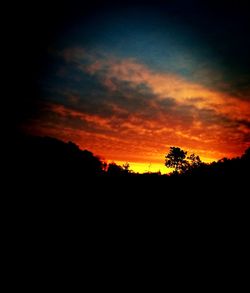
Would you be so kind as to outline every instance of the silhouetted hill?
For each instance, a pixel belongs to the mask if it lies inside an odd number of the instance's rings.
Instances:
[[[35,193],[42,190],[47,193],[51,192],[55,194],[61,191],[73,192],[73,190],[78,193],[88,195],[95,193],[102,194],[126,194],[129,196],[133,193],[142,195],[147,193],[153,196],[157,194],[172,196],[178,193],[184,195],[197,193],[202,195],[208,191],[211,193],[235,189],[240,192],[246,184],[249,178],[249,148],[240,158],[230,159],[225,159],[209,164],[202,164],[183,173],[178,175],[162,175],[154,173],[140,174],[135,174],[127,169],[112,163],[108,165],[97,157],[91,152],[87,150],[81,150],[77,145],[72,142],[66,143],[54,138],[48,137],[39,137],[23,135],[19,135],[16,139],[14,146],[12,157],[12,167],[13,181],[24,187],[24,190],[32,191]]]
[[[110,174],[102,169],[105,165],[89,151],[81,151],[74,143],[67,143],[48,137],[40,137],[20,136],[14,147],[15,151],[12,155],[12,176],[9,181],[7,193],[10,204],[8,214],[8,221],[13,221],[11,232],[15,229],[19,232],[17,242],[24,238],[30,239],[33,244],[34,234],[39,242],[44,238],[49,244],[52,239],[62,235],[62,242],[71,241],[72,237],[83,238],[85,243],[88,239],[94,239],[97,246],[105,239],[102,235],[107,235],[107,229],[112,226],[112,237],[116,239],[117,231],[121,231],[122,242],[125,229],[135,237],[143,230],[146,236],[149,229],[156,235],[150,238],[161,237],[169,241],[169,231],[173,231],[173,237],[180,237],[179,246],[181,250],[188,236],[195,237],[200,241],[201,233],[205,234],[202,241],[207,241],[208,235],[216,233],[216,241],[226,230],[231,231],[233,226],[238,232],[247,223],[248,211],[248,180],[244,177],[236,176],[235,178],[227,175],[235,172],[231,165],[245,164],[245,172],[249,163],[249,152],[235,161],[214,163],[210,167],[204,164],[200,170],[196,169],[192,173],[179,176],[160,176],[156,174],[128,174],[115,167]],[[224,177],[215,175],[221,173]],[[65,240],[65,230],[67,235]]]
[[[54,138],[48,137],[20,136],[16,146],[15,157],[18,170],[22,173],[24,172],[30,175],[35,175],[36,174],[45,178],[51,176],[60,176],[64,177],[69,176],[92,176],[101,174],[103,171],[103,164],[100,159],[95,156],[88,150],[80,150],[78,146],[71,142],[65,143]]]

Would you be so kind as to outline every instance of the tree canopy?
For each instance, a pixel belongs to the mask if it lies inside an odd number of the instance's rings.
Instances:
[[[174,168],[174,173],[182,173],[194,168],[199,167],[202,163],[199,156],[198,156],[193,153],[189,156],[187,156],[187,151],[185,151],[178,147],[170,147],[170,151],[169,152],[165,157],[165,166],[169,168]]]
[[[187,162],[186,158],[187,152],[183,150],[178,147],[170,147],[170,151],[169,152],[165,157],[165,166],[169,168],[174,168],[176,173],[178,173],[185,169],[187,164]]]

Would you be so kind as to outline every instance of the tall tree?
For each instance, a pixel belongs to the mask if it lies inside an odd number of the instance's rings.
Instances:
[[[189,164],[187,160],[186,159],[187,152],[183,150],[178,147],[170,147],[170,151],[169,152],[165,157],[165,166],[169,168],[174,168],[176,173],[181,173],[179,172],[184,171],[188,168]]]

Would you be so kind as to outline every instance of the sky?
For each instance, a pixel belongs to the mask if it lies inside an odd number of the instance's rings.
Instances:
[[[39,1],[28,7],[32,13],[24,14],[28,23],[21,27],[24,55],[20,54],[26,67],[26,83],[22,89],[26,94],[15,101],[18,112],[18,125],[24,131],[30,134],[55,137],[64,141],[73,141],[83,149],[87,149],[109,162],[114,161],[119,164],[128,162],[135,172],[159,171],[165,173],[164,158],[171,146],[177,146],[200,156],[203,161],[209,162],[226,157],[240,156],[250,144],[250,21],[248,15],[249,5],[237,1],[227,4],[208,1],[93,1],[89,4],[75,0],[55,2]]]

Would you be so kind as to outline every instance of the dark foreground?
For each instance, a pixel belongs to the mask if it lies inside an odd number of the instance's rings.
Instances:
[[[74,189],[75,187],[82,189],[89,187],[95,189],[108,188],[108,190],[103,189],[104,193],[116,191],[120,193],[122,190],[126,191],[126,185],[130,188],[133,186],[142,190],[148,187],[156,189],[163,188],[161,194],[168,193],[170,187],[175,193],[186,187],[192,188],[193,191],[205,192],[210,185],[221,183],[225,188],[234,186],[239,188],[250,179],[250,147],[241,157],[232,159],[223,158],[222,160],[209,164],[202,164],[196,168],[192,168],[184,172],[180,175],[171,176],[154,173],[137,174],[114,164],[108,164],[100,159],[91,152],[87,150],[81,150],[78,146],[71,142],[65,143],[59,140],[48,137],[37,137],[27,136],[19,133],[15,138],[11,144],[11,152],[7,159],[8,159],[10,170],[10,176],[22,186],[29,189],[40,189],[51,187],[60,189],[65,187]]]
[[[40,140],[32,140],[32,144],[20,141],[13,154],[9,177],[3,198],[7,198],[8,204],[3,205],[4,213],[4,226],[7,230],[6,237],[10,254],[15,261],[18,272],[24,271],[24,265],[30,266],[29,278],[35,279],[37,265],[54,277],[55,271],[70,270],[79,266],[85,266],[88,273],[97,268],[103,273],[107,271],[107,266],[111,264],[115,268],[126,263],[131,270],[137,261],[146,268],[150,257],[166,264],[172,259],[171,270],[175,267],[186,265],[185,272],[189,271],[194,262],[194,256],[198,259],[197,268],[202,264],[212,263],[213,271],[218,267],[214,264],[221,260],[227,267],[232,261],[232,253],[236,251],[239,258],[244,259],[244,248],[247,244],[249,216],[249,193],[247,173],[233,171],[218,175],[188,176],[178,176],[174,177],[151,174],[138,175],[134,174],[119,174],[95,173],[93,167],[91,175],[78,161],[68,159],[64,147],[52,151],[40,146]],[[67,266],[66,263],[72,261],[80,264]],[[94,159],[88,153],[84,153],[87,159]]]

